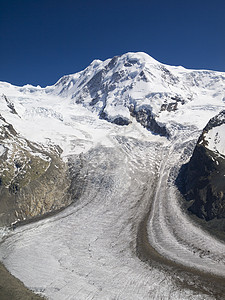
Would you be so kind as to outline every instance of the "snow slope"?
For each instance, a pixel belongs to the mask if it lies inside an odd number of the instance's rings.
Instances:
[[[202,138],[206,144],[206,148],[220,155],[225,155],[225,137],[224,139],[225,131],[225,111],[221,111],[221,113],[213,118],[209,123],[208,127],[205,131]]]
[[[84,181],[83,191],[76,203],[57,215],[38,222],[20,227],[7,235],[4,230],[4,241],[0,246],[0,258],[11,272],[33,290],[41,293],[51,299],[193,299],[213,299],[225,296],[224,285],[216,281],[214,275],[220,276],[223,282],[225,275],[225,245],[198,227],[185,215],[178,201],[179,195],[174,183],[181,164],[189,160],[199,135],[209,119],[225,108],[225,74],[221,72],[198,70],[187,70],[182,67],[171,67],[158,62],[144,53],[129,53],[104,61],[95,60],[84,70],[76,74],[64,76],[55,85],[44,88],[30,86],[16,87],[6,83],[0,83],[0,93],[5,95],[10,102],[6,101],[4,95],[0,99],[0,113],[21,135],[34,142],[43,144],[47,147],[58,144],[63,150],[62,155],[65,161],[71,161],[75,172],[77,165],[82,165],[81,177]],[[165,128],[169,134],[165,137],[151,133],[148,126],[154,124]],[[139,227],[147,217],[147,251],[139,243],[140,238],[146,238]],[[216,145],[223,150],[223,142]],[[203,278],[208,273],[209,282]],[[139,259],[147,254],[148,259]],[[155,249],[159,255],[154,257]]]
[[[205,138],[207,139],[208,143],[207,148],[213,151],[215,151],[223,155],[225,155],[225,143],[224,136],[225,128],[225,124],[222,125],[218,127],[220,128],[214,128],[208,132],[208,133]]]

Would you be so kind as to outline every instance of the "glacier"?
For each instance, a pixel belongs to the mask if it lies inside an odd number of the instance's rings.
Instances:
[[[183,199],[175,183],[177,176],[182,165],[188,162],[200,135],[207,122],[225,108],[225,73],[205,70],[188,70],[180,66],[169,66],[158,62],[144,52],[122,54],[106,61],[95,60],[84,70],[78,73],[64,76],[54,85],[43,88],[29,85],[18,87],[4,82],[0,82],[0,114],[22,137],[45,148],[60,147],[61,151],[60,156],[65,164],[70,166],[71,176],[80,182],[79,197],[69,206],[56,214],[37,221],[19,226],[13,230],[1,229],[0,259],[11,273],[22,281],[29,289],[50,299],[122,299],[223,299],[225,295],[225,244],[196,223],[186,212],[183,203]],[[209,143],[209,149],[216,147],[224,155],[224,128],[217,130],[221,140],[213,144]],[[0,144],[0,156],[4,154],[4,147]],[[79,165],[79,176],[75,175]]]

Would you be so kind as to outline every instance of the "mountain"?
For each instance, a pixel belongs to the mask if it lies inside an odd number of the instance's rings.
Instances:
[[[99,60],[93,61],[85,70],[75,74],[62,77],[55,85],[44,88],[30,86],[28,85],[20,88],[4,83],[1,84],[1,89],[6,96],[17,94],[20,99],[20,104],[24,105],[21,98],[25,95],[32,98],[37,97],[44,97],[55,96],[64,99],[64,103],[69,101],[70,105],[78,105],[86,108],[100,117],[116,124],[126,125],[130,123],[133,116],[144,126],[151,130],[156,131],[162,129],[164,135],[168,130],[168,135],[172,133],[172,128],[164,128],[175,126],[175,123],[185,124],[191,122],[204,127],[205,120],[193,120],[199,115],[198,111],[202,111],[207,109],[210,115],[209,110],[216,112],[219,107],[222,108],[225,101],[224,94],[224,88],[225,78],[224,73],[211,71],[187,70],[182,67],[174,67],[165,65],[158,62],[144,53],[127,53],[127,54],[109,59],[103,62]],[[61,118],[61,113],[47,109],[46,112],[52,114],[56,113],[55,118]],[[158,129],[154,129],[154,125],[151,125],[151,120],[155,120],[154,124],[157,123]],[[194,119],[190,121],[190,109]],[[175,114],[175,111],[180,111]],[[34,114],[38,113],[33,111]]]
[[[189,117],[183,116],[188,109],[195,110],[201,110],[208,105],[213,110],[217,104],[221,105],[225,102],[224,93],[224,88],[225,78],[223,73],[208,71],[202,71],[186,70],[181,67],[173,67],[164,65],[158,62],[144,53],[130,53],[102,62],[98,60],[93,61],[91,65],[83,71],[77,74],[62,77],[54,86],[46,89],[46,92],[70,99],[72,103],[80,104],[93,112],[96,112],[100,117],[116,124],[126,125],[131,122],[131,117],[135,117],[143,126],[152,131],[164,135],[170,135],[172,130],[166,127],[173,126],[174,122],[190,122]],[[182,119],[172,121],[168,113],[175,111],[179,109]]]
[[[65,160],[71,155],[81,153],[91,148],[94,144],[99,143],[99,136],[96,140],[96,133],[91,134],[94,128],[88,130],[88,134],[84,134],[86,128],[78,129],[81,125],[79,119],[88,117],[92,119],[99,118],[118,125],[129,125],[135,120],[152,133],[161,135],[171,139],[183,130],[197,130],[203,128],[208,119],[220,111],[223,107],[225,100],[224,94],[225,90],[225,76],[222,72],[187,70],[182,67],[172,67],[160,63],[144,53],[128,53],[105,61],[95,60],[84,70],[78,73],[62,77],[55,85],[44,88],[27,85],[23,87],[18,87],[5,83],[0,83],[1,99],[1,114],[7,124],[13,128],[15,136],[21,135],[29,145],[35,144],[42,149],[44,144],[45,150],[38,150],[40,159],[45,164],[43,157],[47,155],[46,160],[50,160],[52,150],[59,161],[62,156]],[[52,196],[57,204],[53,204],[52,200],[46,205],[34,203],[30,203],[28,211],[24,214],[24,209],[18,211],[18,204],[21,200],[17,200],[18,196],[27,199],[26,193],[20,187],[28,188],[27,183],[18,183],[21,172],[27,173],[23,162],[20,168],[16,166],[17,158],[13,158],[15,154],[9,153],[14,162],[7,166],[9,175],[4,175],[5,170],[0,177],[2,189],[8,191],[7,197],[3,197],[9,205],[1,203],[5,210],[4,214],[8,215],[8,208],[12,213],[12,206],[14,211],[14,217],[6,218],[11,222],[46,213],[72,203],[73,200],[56,200],[67,197],[60,194]],[[56,183],[60,190],[65,190],[65,195],[71,184],[68,165],[67,166],[62,161],[58,170],[64,169],[63,173],[68,184]],[[32,149],[22,150],[17,150],[22,155],[17,160],[21,161],[29,161],[32,154]],[[2,140],[1,148],[2,152],[1,157],[4,157],[4,143],[12,144],[16,138],[12,137],[11,142]],[[40,174],[31,179],[38,183],[41,179]],[[37,166],[31,164],[31,170],[35,175]],[[98,125],[98,131],[104,132],[103,125]],[[89,122],[81,121],[84,128],[86,123],[89,127]],[[8,182],[3,178],[9,176]],[[46,167],[45,175],[46,177],[48,167]],[[16,144],[22,143],[17,139]],[[1,218],[2,225],[5,217]],[[15,191],[18,187],[20,191]],[[62,205],[58,203],[62,201]]]
[[[209,121],[205,127],[198,141],[192,156],[188,165],[186,177],[186,196],[188,200],[193,201],[189,209],[189,210],[194,213],[199,217],[208,221],[214,219],[220,219],[225,218],[225,163],[225,109]]]
[[[225,292],[224,243],[200,227],[185,209],[186,202],[177,187],[180,170],[184,170],[182,185],[191,211],[204,220],[224,218],[224,135],[225,73],[205,70],[188,70],[182,67],[169,66],[156,61],[147,54],[139,52],[121,55],[105,61],[95,60],[84,71],[62,77],[54,85],[43,88],[29,85],[19,87],[0,81],[0,159],[1,163],[0,172],[0,259],[13,275],[21,280],[28,288],[50,299],[155,299],[224,299]]]

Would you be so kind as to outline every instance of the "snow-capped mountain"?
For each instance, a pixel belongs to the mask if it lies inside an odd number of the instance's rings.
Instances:
[[[42,88],[29,85],[17,87],[5,82],[0,82],[0,126],[1,130],[0,145],[0,190],[1,226],[14,222],[25,224],[27,220],[66,208],[51,217],[18,227],[14,231],[0,230],[4,239],[0,246],[0,258],[13,275],[22,280],[27,287],[51,299],[173,299],[214,299],[225,295],[224,281],[225,275],[225,250],[224,243],[205,232],[190,219],[181,204],[184,200],[178,190],[176,183],[181,166],[193,160],[197,147],[203,146],[205,152],[215,155],[207,157],[220,167],[224,154],[224,120],[222,111],[225,107],[225,73],[205,70],[189,70],[160,63],[144,53],[128,53],[105,61],[95,60],[84,71],[62,77],[56,84]],[[191,182],[186,179],[187,189]],[[205,168],[203,159],[201,169]],[[215,119],[219,122],[212,126]]]
[[[103,62],[99,60],[93,61],[85,70],[75,74],[62,77],[55,85],[44,88],[30,86],[28,85],[21,88],[2,83],[1,90],[8,97],[13,96],[21,99],[15,105],[21,104],[23,109],[27,110],[29,105],[24,105],[22,98],[34,98],[53,97],[62,98],[61,102],[66,104],[83,106],[100,117],[116,124],[129,124],[134,117],[144,126],[153,131],[158,131],[150,125],[153,118],[160,127],[166,127],[163,133],[173,134],[172,130],[177,124],[188,125],[193,125],[203,128],[208,119],[217,113],[224,107],[225,99],[225,76],[223,72],[189,70],[179,67],[168,66],[158,62],[144,53],[127,53],[127,54],[109,59]],[[45,108],[45,113],[56,118],[62,119],[62,107],[58,106],[58,110],[56,110],[56,103],[49,103],[51,109]],[[206,111],[207,117],[203,118],[199,118],[199,111],[203,115],[203,111]],[[41,114],[40,107],[38,111],[32,113]]]
[[[46,93],[51,93],[72,99],[73,102],[81,104],[92,111],[97,111],[98,114],[111,121],[117,123],[119,117],[123,119],[124,123],[130,123],[130,118],[131,110],[137,112],[143,109],[148,110],[160,121],[165,124],[164,118],[167,112],[178,110],[184,111],[190,102],[195,102],[194,106],[199,105],[206,105],[210,102],[206,98],[211,98],[210,103],[212,106],[217,105],[216,99],[225,102],[224,95],[225,90],[224,86],[225,82],[225,77],[223,73],[208,71],[196,71],[186,70],[181,67],[174,67],[163,65],[147,55],[143,53],[129,53],[119,57],[115,57],[104,62],[99,61],[95,61],[86,69],[78,74],[66,76],[62,78],[52,87],[46,89]]]

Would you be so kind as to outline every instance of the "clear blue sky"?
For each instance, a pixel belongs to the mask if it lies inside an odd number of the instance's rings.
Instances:
[[[61,76],[77,72],[85,68],[95,57],[102,60],[131,51],[144,51],[159,61],[171,65],[181,65],[187,68],[206,69],[225,71],[225,0],[219,0],[178,0],[135,0],[98,0],[0,0],[0,81],[5,81],[18,85],[23,85],[27,83],[44,86],[55,83]]]

